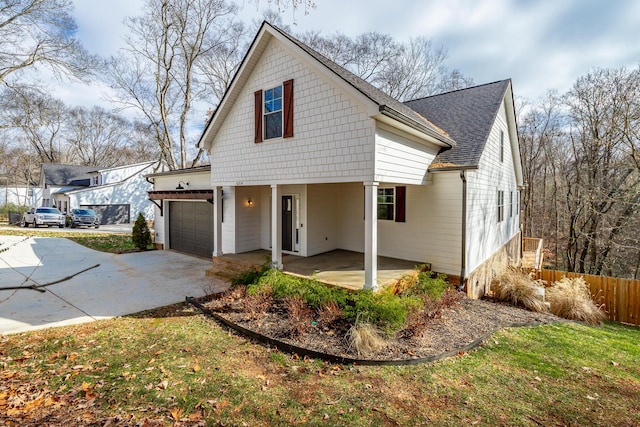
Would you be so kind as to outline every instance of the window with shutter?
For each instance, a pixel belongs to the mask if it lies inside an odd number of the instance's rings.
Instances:
[[[258,143],[264,140],[278,138],[282,137],[286,138],[293,137],[294,132],[293,87],[293,79],[286,81],[281,85],[265,90],[259,90],[254,93],[254,121],[255,125],[254,136],[254,142]]]

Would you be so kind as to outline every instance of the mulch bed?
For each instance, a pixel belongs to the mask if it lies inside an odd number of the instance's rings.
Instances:
[[[439,310],[437,315],[424,318],[418,327],[402,330],[386,338],[386,346],[373,354],[359,355],[349,344],[345,337],[350,326],[346,321],[339,319],[327,323],[315,316],[303,327],[289,317],[287,308],[280,302],[272,302],[266,310],[248,310],[243,297],[227,292],[201,302],[205,308],[227,321],[255,333],[286,344],[338,357],[361,360],[384,361],[435,359],[462,351],[481,342],[483,338],[502,327],[532,325],[566,321],[549,313],[538,313],[488,300],[472,300],[461,294],[456,297],[454,302]]]

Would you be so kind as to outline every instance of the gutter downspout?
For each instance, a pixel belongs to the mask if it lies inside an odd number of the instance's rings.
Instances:
[[[465,169],[460,169],[460,177],[462,181],[462,210],[461,249],[461,261],[460,280],[460,284],[458,288],[460,291],[464,290],[465,283],[466,255],[466,232],[467,220],[466,216],[467,206],[467,182],[465,174]]]

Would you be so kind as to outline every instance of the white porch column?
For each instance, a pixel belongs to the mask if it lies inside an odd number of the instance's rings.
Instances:
[[[365,278],[364,289],[371,289],[375,291],[378,288],[377,281],[377,198],[378,182],[364,182],[365,193]]]
[[[282,203],[281,190],[278,185],[271,185],[272,194],[271,201],[272,215],[271,234],[272,256],[272,264],[278,269],[282,270],[283,266],[282,259]]]
[[[212,257],[222,256],[222,187],[218,186],[213,187],[214,221],[214,244]]]

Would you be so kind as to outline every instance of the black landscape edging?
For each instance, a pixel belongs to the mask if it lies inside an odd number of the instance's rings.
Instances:
[[[490,336],[499,330],[506,327],[514,327],[537,326],[544,322],[535,322],[513,323],[496,328],[470,343],[466,345],[456,349],[436,355],[422,358],[385,360],[377,359],[358,359],[329,354],[312,350],[286,343],[250,330],[228,320],[202,305],[192,297],[186,297],[185,300],[199,309],[207,316],[212,318],[223,325],[264,344],[273,346],[284,352],[296,354],[324,360],[333,363],[378,366],[395,366],[421,364],[436,361],[457,355],[461,353],[465,353],[479,346]]]

